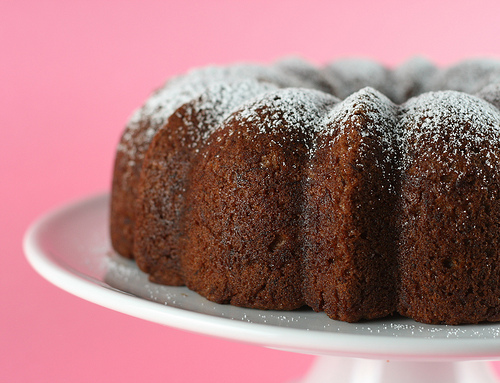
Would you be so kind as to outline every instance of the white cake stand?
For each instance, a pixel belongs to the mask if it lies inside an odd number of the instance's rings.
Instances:
[[[316,362],[302,382],[344,382],[357,383],[394,382],[459,383],[497,382],[495,375],[486,361],[500,359],[500,324],[488,324],[461,326],[424,325],[402,317],[352,324],[330,320],[326,315],[307,310],[281,312],[246,309],[212,303],[183,287],[169,287],[149,283],[145,274],[138,270],[134,262],[118,257],[111,249],[108,236],[109,195],[100,195],[63,207],[40,218],[29,228],[24,239],[24,250],[31,265],[44,277],[57,286],[79,297],[120,312],[161,324],[190,331],[282,350],[318,355]]]

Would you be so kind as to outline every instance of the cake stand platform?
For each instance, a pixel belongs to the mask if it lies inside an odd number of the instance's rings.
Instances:
[[[24,251],[31,265],[48,281],[76,296],[120,312],[153,322],[189,331],[281,350],[318,355],[311,371],[300,381],[305,383],[318,382],[338,382],[361,383],[392,382],[461,383],[498,382],[487,361],[500,359],[500,324],[487,324],[460,326],[428,325],[397,317],[354,324],[330,320],[325,314],[305,309],[293,311],[263,311],[216,304],[183,287],[162,286],[148,282],[147,276],[138,269],[134,262],[117,256],[111,248],[108,235],[109,196],[105,194],[96,196],[62,207],[40,218],[30,226],[24,237]]]

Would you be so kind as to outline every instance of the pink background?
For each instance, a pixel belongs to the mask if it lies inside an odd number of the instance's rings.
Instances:
[[[448,64],[469,56],[500,56],[500,5],[499,1],[344,1],[337,5],[332,1],[256,1],[241,3],[234,1],[41,1],[1,1],[0,4],[0,273],[0,382],[135,382],[139,381],[208,382],[285,382],[302,375],[310,365],[312,357],[261,348],[184,332],[139,320],[86,302],[56,288],[37,275],[26,262],[21,247],[22,235],[31,221],[41,214],[61,204],[109,189],[114,150],[124,125],[131,112],[144,101],[149,92],[170,76],[200,65],[247,60],[267,62],[285,55],[299,54],[318,64],[342,56],[363,55],[394,65],[416,54],[423,54],[439,64]]]

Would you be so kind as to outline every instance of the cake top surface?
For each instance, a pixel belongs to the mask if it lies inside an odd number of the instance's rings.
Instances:
[[[259,128],[259,132],[263,134],[270,132],[285,123],[290,127],[301,130],[305,134],[317,129],[320,120],[324,115],[328,109],[338,102],[336,98],[323,92],[308,89],[298,88],[287,88],[265,94],[260,98],[242,107],[239,111],[235,118],[249,122],[254,122]]]
[[[345,129],[355,128],[359,132],[361,145],[367,145],[366,141],[374,139],[378,140],[389,158],[396,156],[395,147],[399,136],[397,132],[397,106],[382,93],[370,87],[366,87],[354,93],[338,104],[328,113],[320,126],[319,133],[332,136],[333,140],[329,141],[330,145],[336,142],[337,139],[345,133]]]
[[[430,90],[436,91],[439,90],[454,90],[472,94],[479,92],[482,88],[492,83],[496,83],[500,82],[500,61],[492,59],[470,59],[461,62],[448,68],[436,71],[430,85]]]
[[[300,129],[307,130],[325,131],[326,123],[318,124],[319,115],[325,114],[322,106],[325,100],[339,99],[344,100],[337,108],[346,108],[371,97],[377,99],[371,116],[374,120],[392,113],[395,107],[404,110],[423,107],[424,103],[432,101],[434,96],[420,97],[434,90],[446,89],[446,99],[455,100],[460,97],[449,91],[456,90],[477,95],[493,105],[500,106],[500,61],[487,59],[468,60],[447,68],[438,68],[425,58],[414,58],[393,69],[389,69],[378,63],[367,59],[347,59],[339,60],[318,68],[303,59],[290,57],[267,66],[263,65],[242,63],[223,67],[211,66],[193,70],[169,80],[150,97],[143,106],[134,113],[128,124],[118,148],[122,152],[126,152],[132,161],[140,160],[143,153],[136,148],[147,146],[155,134],[179,107],[194,100],[198,100],[194,105],[210,128],[203,135],[204,141],[232,111],[251,104],[250,100],[255,97],[261,108],[278,111],[290,126],[301,120]],[[240,118],[265,118],[260,126],[263,132],[277,122],[273,120],[272,113],[266,113],[265,117],[259,117],[255,107],[239,112]],[[484,102],[474,107],[476,112],[486,106]],[[328,101],[330,107],[339,101]],[[391,139],[386,131],[387,139]],[[439,107],[435,112],[440,113]]]
[[[439,69],[428,60],[418,56],[391,70],[372,60],[351,58],[338,60],[321,67],[317,67],[298,57],[288,57],[268,66],[248,63],[243,63],[227,66],[211,66],[195,69],[171,79],[162,87],[152,94],[145,104],[134,114],[130,121],[132,126],[146,115],[151,119],[152,125],[161,125],[178,107],[203,93],[211,84],[223,82],[232,82],[252,79],[258,82],[270,83],[277,87],[290,88],[301,87],[314,88],[331,93],[342,100],[355,92],[368,86],[375,88],[397,103],[405,102],[407,97],[430,91],[445,90],[457,90],[472,94],[478,93],[485,87],[493,83],[500,83],[500,61],[492,59],[473,59],[464,61],[447,68]],[[410,88],[417,94],[407,93]]]
[[[408,144],[403,145],[404,157],[409,160],[403,165],[408,166],[413,157],[409,150],[410,145],[415,152],[424,157],[430,156],[434,157],[438,156],[441,162],[448,162],[451,168],[458,157],[464,158],[467,164],[472,164],[473,158],[479,154],[485,159],[484,166],[499,169],[496,153],[500,145],[500,113],[495,107],[480,98],[456,91],[440,91],[427,93],[412,99],[403,105],[400,123],[408,128],[402,130],[403,142]]]
[[[197,98],[190,103],[186,104],[189,109],[187,112],[191,115],[197,115],[195,126],[190,120],[186,122],[190,131],[194,133],[201,132],[200,138],[204,143],[214,131],[220,127],[221,122],[231,114],[235,109],[239,107],[248,100],[261,94],[278,89],[274,84],[264,82],[262,83],[251,79],[249,80],[218,82],[212,84]],[[194,140],[195,146],[198,140]]]
[[[343,99],[355,92],[367,86],[377,89],[388,95],[392,96],[391,82],[389,77],[391,73],[387,68],[380,64],[371,60],[350,58],[336,61],[327,65],[323,70],[328,82],[332,85],[333,91],[339,98]]]

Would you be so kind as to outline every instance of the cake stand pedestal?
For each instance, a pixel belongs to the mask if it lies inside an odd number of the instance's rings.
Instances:
[[[170,287],[149,283],[146,275],[139,270],[133,261],[121,258],[112,251],[108,236],[109,195],[99,195],[65,206],[47,214],[35,221],[26,232],[23,245],[28,260],[37,272],[57,286],[79,297],[117,311],[153,322],[189,331],[281,350],[318,355],[309,373],[296,383],[328,382],[343,383],[487,383],[498,382],[487,361],[500,359],[500,323],[460,326],[428,325],[398,317],[353,324],[330,320],[324,313],[316,313],[310,310],[299,310],[287,312],[253,310],[218,304],[209,301],[183,287]]]
[[[497,383],[498,381],[489,363],[480,361],[442,362],[397,361],[383,360],[375,360],[351,358],[324,356],[318,356],[306,376],[292,383],[317,383],[321,382],[328,383],[443,383]]]

